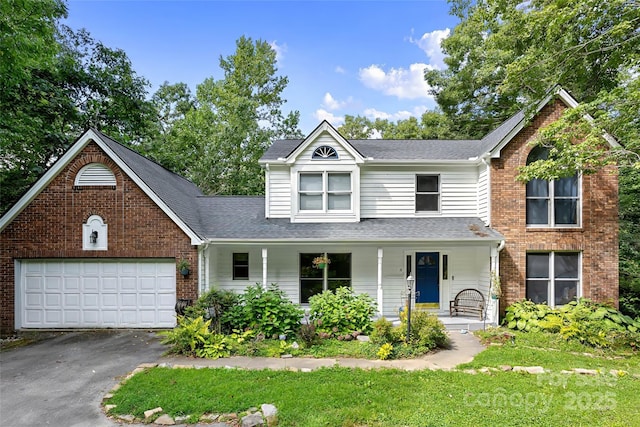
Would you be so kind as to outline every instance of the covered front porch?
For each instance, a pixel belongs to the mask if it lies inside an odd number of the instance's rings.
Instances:
[[[249,286],[258,283],[264,286],[274,283],[288,295],[292,302],[308,308],[309,298],[327,289],[349,286],[357,293],[367,293],[376,305],[378,315],[394,319],[406,305],[409,290],[413,310],[427,310],[441,317],[445,325],[451,325],[453,329],[478,329],[478,325],[493,324],[498,320],[490,295],[490,283],[491,271],[498,271],[498,241],[433,241],[425,240],[421,242],[329,242],[325,241],[291,242],[213,242],[200,251],[201,292],[216,287],[241,293]],[[476,315],[449,317],[449,303],[459,291],[470,288],[478,290],[484,298],[486,309],[481,321]],[[313,262],[319,258],[328,258],[323,266]]]

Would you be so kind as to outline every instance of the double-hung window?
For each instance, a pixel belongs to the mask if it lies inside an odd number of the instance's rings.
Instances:
[[[303,305],[309,302],[309,298],[326,290],[335,290],[340,287],[351,287],[351,253],[300,253],[300,301]],[[327,258],[329,262],[320,267],[314,264],[312,261],[318,257],[323,257]]]
[[[249,253],[233,253],[233,280],[249,280]]]
[[[322,212],[341,211],[350,211],[352,208],[352,197],[351,174],[343,172],[323,172],[301,173],[299,184],[299,211],[318,211]]]
[[[536,303],[547,303],[552,306],[564,305],[580,296],[580,254],[573,252],[550,252],[546,253],[526,253],[526,297]]]
[[[415,208],[416,212],[439,212],[440,208],[440,179],[439,175],[416,175],[416,185]]]
[[[526,184],[526,223],[530,226],[549,226],[553,227],[574,226],[579,224],[580,199],[579,190],[579,179],[577,175],[550,181],[539,179],[533,179]],[[528,156],[527,164],[540,160],[548,159],[548,149],[536,146]]]

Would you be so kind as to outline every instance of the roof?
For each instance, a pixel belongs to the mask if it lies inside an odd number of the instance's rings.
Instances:
[[[405,241],[499,241],[505,239],[500,233],[488,227],[478,218],[423,217],[363,219],[359,222],[321,223],[293,223],[287,218],[265,219],[265,199],[261,196],[211,196],[197,198],[198,209],[208,214],[203,217],[204,233],[208,239],[219,241],[282,241],[293,240],[297,242],[310,241],[346,242]]]
[[[368,139],[366,140],[348,140],[350,144],[368,160],[409,160],[413,161],[420,160],[465,160],[478,156],[478,150],[481,141],[475,140],[400,140]],[[275,141],[264,154],[261,159],[262,162],[275,161],[288,156],[302,143],[302,139],[290,140],[292,139]]]
[[[527,123],[528,117],[533,113],[537,113],[556,96],[568,106],[574,108],[579,103],[566,91],[556,84],[545,96],[540,102],[529,107],[523,108],[480,140],[390,140],[378,139],[356,140],[344,140],[362,154],[369,161],[438,161],[461,160],[473,160],[490,154],[494,157],[499,157],[500,149],[506,145]],[[261,158],[260,162],[273,162],[286,158],[309,138],[292,140],[279,140],[274,142]],[[603,137],[614,147],[619,144],[607,133],[603,133]],[[584,116],[587,120],[592,121],[591,116]]]
[[[157,163],[139,154],[133,150],[119,143],[103,133],[94,129],[93,130],[102,140],[152,191],[196,233],[201,236],[202,229],[199,212],[192,207],[195,198],[204,194],[195,184],[183,177],[170,171]]]

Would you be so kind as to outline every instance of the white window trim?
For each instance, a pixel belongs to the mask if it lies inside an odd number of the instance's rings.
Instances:
[[[582,298],[582,283],[583,279],[582,268],[582,251],[528,251],[525,255],[534,254],[544,254],[548,255],[549,269],[547,280],[547,296],[548,298],[547,305],[553,308],[563,306],[563,305],[555,305],[555,254],[578,254],[578,275],[577,282],[576,299]],[[526,266],[525,269],[525,296],[526,292],[527,282],[530,278],[526,275]],[[543,278],[531,278],[533,280],[546,280]]]
[[[547,224],[526,224],[526,227],[531,229],[540,228],[582,228],[582,207],[583,203],[582,184],[582,175],[578,173],[577,180],[577,213],[576,211],[577,219],[576,224],[555,224],[554,205],[555,207],[555,182],[552,180],[546,180],[549,185],[549,193],[548,198],[549,202],[547,208],[548,212],[547,213],[549,220]],[[530,198],[526,196],[526,187],[525,190],[525,223],[526,219],[527,200],[534,199],[543,199],[538,197]]]
[[[360,218],[360,170],[355,164],[341,165],[328,165],[322,161],[322,164],[308,165],[307,164],[292,168],[291,173],[291,222],[359,222]],[[300,175],[307,173],[323,173],[323,190],[326,195],[326,181],[329,173],[349,173],[351,177],[351,209],[347,210],[326,210],[326,200],[323,200],[324,210],[300,210],[300,193],[299,189]]]
[[[442,211],[442,174],[438,173],[416,173],[414,177],[414,210],[415,214],[419,216],[440,215]],[[437,194],[430,192],[418,192],[418,176],[436,176],[438,179],[438,189],[437,193],[438,197],[438,209],[433,211],[429,210],[417,210],[417,198],[418,194]]]

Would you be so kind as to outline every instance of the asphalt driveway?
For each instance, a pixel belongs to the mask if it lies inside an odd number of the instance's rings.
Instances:
[[[101,413],[100,404],[103,396],[124,376],[141,363],[157,361],[164,349],[155,333],[143,330],[70,332],[27,346],[0,353],[0,426],[93,426],[98,427],[115,425]]]

